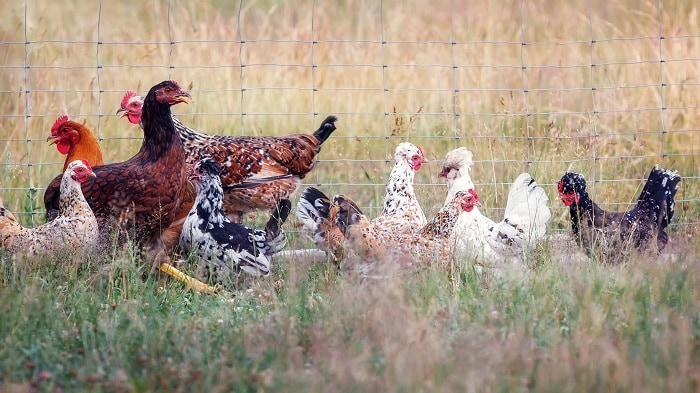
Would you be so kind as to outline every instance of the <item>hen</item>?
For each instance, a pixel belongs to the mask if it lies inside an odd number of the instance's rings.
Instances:
[[[542,187],[538,186],[530,174],[524,172],[518,176],[511,186],[508,197],[503,221],[495,222],[482,214],[479,209],[478,196],[474,188],[470,175],[470,168],[472,164],[472,153],[464,148],[459,148],[448,153],[440,175],[447,178],[448,195],[462,191],[468,191],[473,197],[470,202],[474,207],[461,213],[455,226],[453,239],[455,243],[456,254],[474,261],[481,266],[509,262],[521,262],[525,252],[532,249],[545,234],[546,224],[551,216],[547,203],[548,199]]]
[[[254,230],[232,222],[223,213],[223,190],[219,176],[220,170],[219,165],[212,158],[205,158],[194,165],[191,176],[197,190],[196,200],[184,223],[180,238],[180,246],[185,253],[196,255],[202,262],[202,279],[226,286],[235,285],[247,277],[268,276],[270,271],[270,256],[279,251],[286,245],[286,234],[280,229],[291,209],[291,202],[286,199],[280,200],[264,230]]]
[[[94,178],[95,174],[87,161],[77,160],[70,163],[61,178],[60,187],[59,213],[55,219],[43,225],[33,228],[23,228],[12,214],[0,205],[0,247],[13,255],[35,256],[40,255],[71,254],[88,250],[96,244],[98,239],[98,226],[96,218],[84,197],[80,185],[90,178]]]
[[[607,212],[594,203],[587,192],[585,179],[582,174],[566,172],[557,184],[559,196],[564,204],[569,207],[570,218],[575,239],[590,257],[596,256],[605,262],[617,262],[626,255],[630,246],[643,251],[652,250],[660,253],[669,241],[665,230],[674,215],[675,197],[681,177],[677,173],[662,169],[657,165],[651,171],[634,208],[626,212]]]
[[[395,164],[386,187],[383,210],[380,216],[372,220],[367,219],[356,204],[348,196],[336,195],[332,203],[318,190],[311,188],[304,191],[297,207],[297,217],[303,224],[307,232],[311,233],[318,246],[325,250],[329,251],[333,260],[338,261],[342,258],[344,251],[337,239],[340,232],[343,236],[343,246],[354,251],[361,260],[379,261],[386,258],[392,244],[397,244],[400,235],[418,232],[427,222],[414,192],[413,183],[415,173],[426,160],[421,148],[407,142],[398,144],[395,153]],[[334,224],[339,229],[332,229]],[[325,230],[330,227],[332,231]]]
[[[452,249],[451,238],[453,229],[461,212],[473,209],[472,195],[466,192],[458,192],[430,221],[419,230],[406,233],[386,233],[381,235],[384,249],[361,255],[375,261],[377,257],[410,263],[418,259],[432,261],[443,261],[450,258]],[[323,192],[313,187],[308,187],[303,192],[297,207],[297,215],[307,232],[312,237],[318,248],[325,251],[338,268],[345,255],[345,235],[355,226],[366,228],[370,223],[355,202],[343,195],[336,195],[332,202]]]
[[[51,135],[47,139],[51,144],[55,144],[58,151],[62,154],[66,155],[63,171],[67,170],[68,164],[76,160],[85,160],[89,162],[94,166],[100,166],[104,164],[102,152],[97,140],[89,128],[84,125],[71,120],[67,115],[62,115],[57,118],[51,129]]]
[[[294,134],[282,137],[255,137],[249,136],[239,137],[211,135],[191,129],[181,123],[177,118],[173,117],[173,122],[187,153],[187,163],[189,167],[204,157],[212,157],[221,167],[220,176],[224,191],[224,208],[229,218],[240,223],[243,213],[263,209],[272,209],[280,199],[289,199],[299,188],[301,181],[313,168],[322,145],[336,128],[337,116],[328,116],[313,134]],[[117,113],[123,112],[131,123],[140,124],[143,100],[132,91],[128,91],[124,96],[121,105]],[[261,182],[258,186],[250,188],[234,187],[245,180]]]
[[[100,225],[102,240],[111,239],[112,230],[118,230],[120,242],[127,236],[150,249],[151,257],[164,272],[194,285],[196,290],[211,291],[210,287],[186,277],[172,267],[161,237],[163,230],[169,226],[183,199],[187,177],[184,147],[174,128],[171,115],[171,106],[186,101],[189,95],[173,81],[164,81],[151,88],[144,102],[142,118],[144,137],[141,149],[130,160],[95,167],[96,179],[82,184],[82,190]],[[55,188],[47,188],[44,198],[48,218],[57,209],[58,193]]]

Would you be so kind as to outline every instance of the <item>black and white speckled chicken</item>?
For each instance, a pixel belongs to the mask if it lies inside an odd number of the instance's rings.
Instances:
[[[218,163],[221,169],[220,177],[224,188],[224,209],[228,217],[236,222],[240,222],[243,213],[258,210],[272,210],[280,199],[288,199],[296,193],[304,177],[314,168],[321,146],[335,130],[336,116],[329,116],[324,119],[318,129],[311,134],[292,134],[284,136],[245,136],[237,137],[221,135],[212,135],[189,128],[173,115],[173,123],[187,153],[186,158],[187,164],[190,168],[198,161],[205,157],[211,157]],[[124,95],[119,111],[133,124],[140,124],[143,99],[131,90]],[[239,187],[240,182],[260,182],[259,186],[249,188]]]
[[[76,160],[69,163],[61,179],[58,215],[55,219],[35,228],[23,228],[12,214],[0,205],[0,247],[13,255],[24,255],[29,256],[74,253],[90,250],[98,241],[98,226],[96,218],[82,193],[81,184],[96,176],[90,165],[86,160]]]
[[[602,209],[590,198],[586,188],[586,180],[582,174],[567,172],[558,183],[558,192],[562,201],[569,209],[574,238],[589,256],[595,256],[606,262],[618,262],[626,255],[630,246],[643,251],[662,251],[669,240],[665,230],[674,215],[675,197],[681,177],[677,173],[660,168],[657,164],[651,171],[634,208],[625,212],[609,212]]]
[[[246,278],[265,277],[270,273],[270,256],[281,250],[287,243],[286,234],[281,230],[281,226],[287,218],[291,208],[291,202],[286,199],[281,199],[266,225],[265,230],[255,230],[233,222],[223,214],[223,190],[219,176],[220,168],[212,158],[205,158],[194,165],[191,177],[197,190],[196,200],[184,223],[180,238],[180,245],[184,253],[196,256],[201,262],[201,279],[228,287],[235,286]]]

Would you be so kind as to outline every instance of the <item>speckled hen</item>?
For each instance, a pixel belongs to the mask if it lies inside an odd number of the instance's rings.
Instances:
[[[345,195],[337,195],[333,197],[333,208],[328,210],[333,213],[334,221],[344,236],[343,245],[355,252],[360,260],[381,261],[389,257],[392,244],[396,244],[401,235],[417,233],[428,223],[414,192],[413,184],[415,173],[426,160],[421,148],[404,141],[398,145],[395,151],[395,162],[386,189],[382,214],[370,221],[351,198]],[[325,206],[323,199],[329,199],[315,188],[303,193],[297,208],[297,216],[308,232],[312,234],[320,248],[329,251],[326,244],[318,243],[318,239],[336,239],[337,233],[323,234],[324,230],[317,224],[324,221],[316,218],[324,216],[325,208],[319,210],[318,206]]]
[[[231,288],[246,278],[266,277],[270,272],[270,256],[279,251],[286,245],[286,236],[281,227],[288,215],[291,208],[291,201],[284,199],[279,201],[264,230],[255,230],[230,221],[223,213],[223,190],[219,176],[220,168],[212,158],[205,158],[194,165],[191,176],[197,190],[196,200],[184,223],[180,239],[180,246],[186,254],[195,256],[201,263],[201,279]]]
[[[61,178],[60,187],[59,207],[57,217],[53,220],[43,225],[33,228],[23,228],[12,214],[0,205],[0,248],[16,256],[23,256],[74,254],[91,250],[98,240],[98,226],[97,221],[90,207],[84,198],[80,185],[95,177],[95,174],[87,161],[81,160],[76,160],[69,163]]]

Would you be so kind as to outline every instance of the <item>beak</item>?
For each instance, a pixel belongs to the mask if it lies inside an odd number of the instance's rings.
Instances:
[[[121,107],[116,111],[115,115],[117,115],[121,112],[124,112],[121,117],[123,117],[127,115],[126,108],[122,106],[123,107]]]
[[[52,135],[48,137],[46,141],[51,143],[48,144],[51,145],[52,145],[57,143],[59,138],[56,136]]]
[[[95,173],[93,172],[95,171],[89,171],[91,172],[87,175],[92,178],[96,178],[97,177]]]
[[[187,104],[190,102],[187,100],[191,99],[191,98],[190,94],[183,90],[181,90],[179,95],[176,97],[175,98],[174,102],[177,103],[183,103]]]

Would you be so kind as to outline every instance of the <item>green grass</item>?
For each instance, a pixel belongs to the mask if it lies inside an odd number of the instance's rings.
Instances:
[[[561,258],[564,251],[551,247],[540,252],[528,275],[502,279],[482,278],[461,262],[453,270],[429,267],[379,280],[363,280],[350,274],[336,279],[324,266],[289,260],[277,266],[273,277],[255,283],[249,289],[209,296],[188,292],[182,285],[151,274],[132,255],[117,253],[106,260],[2,262],[0,296],[0,373],[4,387],[32,386],[41,391],[155,391],[545,391],[693,391],[697,389],[700,323],[699,273],[695,258],[682,254],[672,264],[642,258],[621,267]]]

